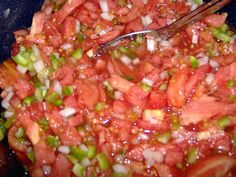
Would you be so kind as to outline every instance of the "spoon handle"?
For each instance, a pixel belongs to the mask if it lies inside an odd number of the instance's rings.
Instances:
[[[152,30],[146,30],[129,33],[118,37],[100,46],[99,47],[98,52],[99,54],[103,52],[106,47],[112,46],[118,42],[126,38],[136,36],[134,35],[143,34],[151,34],[162,39],[163,40],[165,40],[173,36],[179,32],[187,25],[192,24],[199,20],[200,20],[208,15],[212,14],[226,5],[232,1],[230,0],[211,0],[185,16],[179,19],[173,23],[163,28]]]

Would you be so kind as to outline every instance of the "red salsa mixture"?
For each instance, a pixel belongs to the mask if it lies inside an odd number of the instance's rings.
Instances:
[[[122,41],[118,46],[108,49],[101,56],[94,56],[98,46],[126,33],[146,29],[154,29],[163,27],[172,23],[182,16],[195,9],[202,4],[202,0],[64,0],[47,0],[41,10],[34,15],[31,28],[27,30],[19,30],[15,32],[16,41],[12,50],[12,58],[0,65],[0,81],[2,106],[5,110],[0,121],[0,138],[7,134],[10,147],[25,166],[32,177],[183,177],[235,177],[236,171],[236,36],[225,22],[227,13],[213,14],[181,31],[169,40],[163,40],[149,36],[138,35],[133,38]]]

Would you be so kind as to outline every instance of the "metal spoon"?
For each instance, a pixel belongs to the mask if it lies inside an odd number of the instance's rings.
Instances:
[[[129,33],[118,37],[98,47],[97,54],[97,55],[101,55],[105,50],[106,49],[112,46],[122,40],[127,38],[131,38],[139,34],[149,34],[159,38],[163,40],[166,40],[172,37],[183,29],[186,25],[190,25],[215,12],[231,2],[231,0],[211,0],[185,16],[182,17],[173,23],[163,28],[151,30],[146,30]]]

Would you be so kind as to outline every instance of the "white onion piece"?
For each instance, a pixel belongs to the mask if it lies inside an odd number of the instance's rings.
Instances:
[[[160,74],[160,79],[163,80],[168,76],[168,72],[166,71],[162,71]]]
[[[135,65],[139,64],[140,63],[140,59],[138,58],[134,58],[136,59],[132,60],[132,64]]]
[[[69,107],[66,108],[58,112],[62,115],[62,116],[66,118],[71,116],[75,114],[77,112],[75,108]]]
[[[33,66],[34,66],[35,71],[38,73],[42,71],[45,67],[45,66],[42,60],[36,60],[38,61],[34,62]]]
[[[42,166],[42,168],[44,172],[45,175],[48,176],[50,175],[51,171],[51,166],[49,165],[46,165]]]
[[[208,64],[209,60],[209,57],[205,55],[204,55],[198,59],[199,65],[200,66]]]
[[[213,68],[218,68],[219,67],[219,63],[218,62],[214,60],[210,60],[209,63]]]
[[[118,173],[127,174],[129,171],[125,165],[119,164],[114,164],[112,167],[115,172]]]
[[[62,145],[58,147],[57,150],[62,153],[65,154],[69,154],[70,153],[70,149],[69,146],[63,145]]]
[[[45,79],[45,85],[46,89],[49,89],[50,85],[50,80],[49,79]]]
[[[93,49],[91,49],[86,52],[87,56],[91,58],[92,56],[93,58],[94,54]]]
[[[80,32],[80,28],[81,26],[80,21],[76,20],[76,33],[79,33]]]
[[[5,97],[4,99],[9,102],[13,96],[15,94],[13,92],[9,92],[7,96],[6,95],[6,99]]]
[[[109,12],[109,8],[108,4],[106,0],[99,0],[99,4],[101,9],[103,13],[105,13]]]
[[[114,93],[114,97],[116,100],[120,100],[123,96],[123,93],[120,91],[115,91]]]
[[[71,49],[73,47],[72,44],[68,43],[66,43],[60,46],[60,47],[65,50]]]
[[[150,25],[150,23],[151,25],[153,21],[152,18],[148,15],[144,16],[142,16],[141,19],[143,26],[146,27]]]
[[[5,91],[9,93],[9,92],[13,92],[13,88],[14,87],[10,86],[6,88],[5,87]]]
[[[90,162],[89,158],[85,158],[81,160],[81,165],[85,167],[86,167],[90,166],[91,162]]]
[[[6,109],[8,109],[10,106],[9,102],[4,99],[3,99],[1,103],[2,107]]]
[[[162,40],[161,42],[160,40],[160,46],[165,48],[170,47],[170,42],[166,40]]]
[[[153,39],[151,39],[147,38],[147,50],[150,52],[154,52],[156,50],[157,46],[157,42]]]
[[[59,94],[60,96],[62,93],[62,86],[58,80],[55,80],[53,84],[54,88],[53,86],[53,90]]]
[[[148,78],[143,78],[142,81],[142,83],[146,84],[150,86],[152,86],[154,83],[155,82]]]
[[[21,74],[25,74],[27,71],[28,70],[27,67],[24,67],[20,65],[17,65],[16,70],[17,68],[17,72],[18,70]]]
[[[126,55],[122,55],[120,59],[125,65],[130,65],[132,62],[132,60],[128,57]]]
[[[15,114],[13,112],[9,111],[5,111],[4,116],[5,118],[9,118],[13,116]]]
[[[192,37],[192,42],[193,44],[197,44],[198,42],[198,35],[194,34]]]
[[[205,79],[206,82],[209,86],[214,80],[214,74],[210,73],[209,73]]]
[[[146,161],[146,164],[149,166],[153,166],[156,162],[158,163],[162,163],[164,160],[164,155],[159,151],[155,151],[150,148],[148,148],[144,150],[143,153],[142,153]]]
[[[42,57],[41,59],[39,48],[35,45],[33,45],[32,48],[36,58],[36,60],[42,60]]]
[[[105,12],[106,13],[101,13],[101,15],[100,15],[103,19],[108,21],[112,21],[114,17],[112,14]]]
[[[139,136],[140,139],[143,140],[148,140],[149,139],[148,135],[144,134],[145,133],[140,133]]]

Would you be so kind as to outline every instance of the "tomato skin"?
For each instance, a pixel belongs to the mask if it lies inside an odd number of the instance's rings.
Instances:
[[[73,36],[75,36],[76,32],[76,19],[72,17],[67,17],[64,22],[62,26],[62,32],[61,32],[63,36],[67,39],[69,39]]]
[[[150,109],[159,109],[164,108],[167,104],[167,100],[166,95],[163,91],[163,93],[156,92],[154,91],[153,90],[149,96],[148,102],[147,104],[147,108]]]
[[[236,160],[232,158],[225,155],[214,155],[216,156],[209,157],[205,159],[199,161],[191,167],[188,169],[186,177],[210,177],[208,176],[215,177],[223,177],[229,173],[236,164]]]
[[[167,97],[169,105],[177,107],[180,107],[184,105],[186,101],[186,98],[184,94],[184,87],[187,82],[188,78],[188,71],[186,70],[180,70],[176,71],[171,79],[170,79],[167,91]]]
[[[52,173],[51,171],[50,177],[59,177],[61,176],[66,177],[70,177],[70,172],[71,174],[70,170],[71,170],[73,166],[71,162],[65,157],[66,156],[65,155],[61,154],[61,153],[57,155],[56,160],[52,167]]]
[[[213,27],[220,27],[225,21],[228,15],[226,14],[228,13],[224,13],[222,14],[214,14],[207,16],[204,20],[205,23]]]
[[[33,85],[29,82],[25,80],[21,79],[18,79],[20,80],[16,80],[18,81],[13,85],[16,91],[17,96],[21,99],[23,99],[27,97],[28,96],[29,96],[33,95],[35,90]]]
[[[30,116],[32,120],[37,121],[41,119],[43,116],[44,118],[44,110],[43,103],[41,102],[35,102],[31,104],[28,108],[29,112],[30,112]]]
[[[134,105],[143,107],[146,104],[149,93],[150,92],[147,92],[143,91],[140,87],[135,85],[136,86],[131,87],[128,91],[127,93],[126,91],[125,97],[128,102]]]

